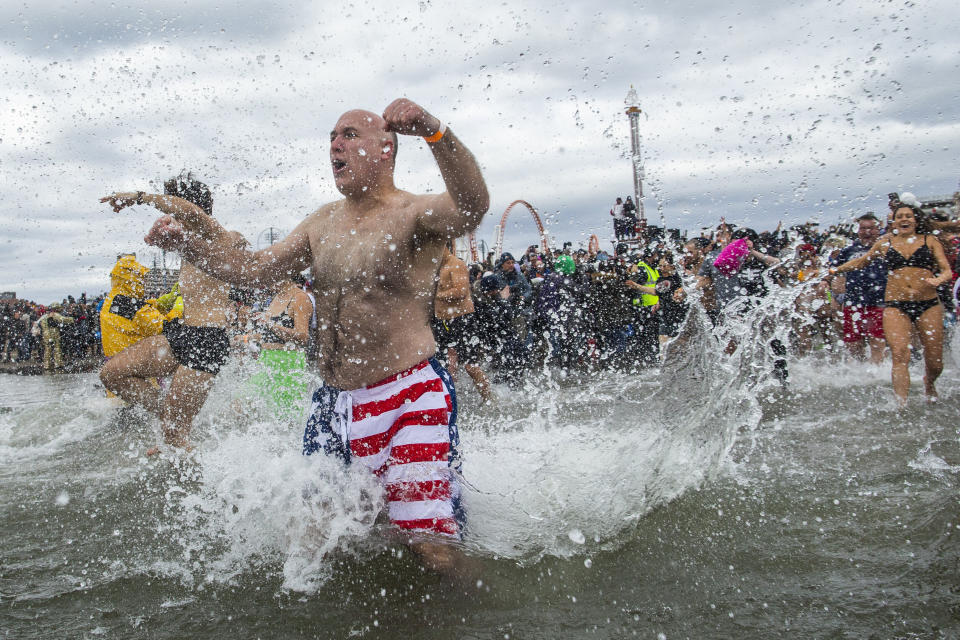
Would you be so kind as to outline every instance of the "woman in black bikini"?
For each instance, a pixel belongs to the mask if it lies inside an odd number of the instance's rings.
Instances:
[[[906,403],[910,384],[908,367],[910,356],[909,349],[912,328],[916,329],[923,347],[925,364],[925,392],[929,401],[935,401],[937,397],[935,382],[942,370],[943,332],[943,310],[935,288],[951,278],[951,270],[942,247],[937,239],[929,234],[931,227],[925,215],[919,208],[902,205],[894,213],[892,232],[880,238],[864,256],[844,263],[832,271],[841,272],[861,269],[874,259],[884,257],[888,269],[883,326],[885,336],[892,353],[892,381],[895,393],[901,406]]]
[[[264,371],[251,378],[251,384],[273,401],[275,411],[282,420],[298,417],[307,391],[306,357],[305,350],[308,345],[314,310],[310,297],[302,288],[304,281],[301,275],[296,273],[294,279],[283,283],[266,310],[254,318],[255,329],[261,349],[258,359]]]

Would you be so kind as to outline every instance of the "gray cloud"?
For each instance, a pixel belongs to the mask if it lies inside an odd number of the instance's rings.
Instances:
[[[327,163],[328,131],[341,111],[356,106],[379,110],[401,94],[418,101],[447,121],[478,156],[493,196],[492,210],[479,231],[488,242],[506,204],[523,197],[542,211],[557,241],[609,236],[609,207],[614,197],[632,191],[624,95],[635,84],[646,116],[641,119],[648,215],[688,229],[714,224],[720,215],[761,228],[814,217],[829,222],[868,208],[881,209],[888,190],[940,194],[957,187],[954,149],[960,137],[958,101],[951,89],[960,57],[952,43],[960,11],[945,0],[899,7],[864,2],[756,3],[681,2],[643,7],[633,2],[491,5],[474,1],[455,5],[427,0],[385,7],[367,1],[330,7],[261,1],[228,8],[204,0],[161,8],[156,3],[30,3],[0,8],[0,110],[0,227],[9,250],[0,255],[0,287],[46,301],[106,284],[116,251],[133,249],[152,259],[141,239],[153,216],[145,210],[113,214],[96,200],[110,190],[158,188],[158,181],[188,166],[214,186],[217,218],[253,238],[268,225],[289,229],[318,205],[337,197]],[[397,182],[413,192],[443,190],[436,167],[421,141],[403,140]],[[508,224],[507,246],[518,249],[537,240],[528,215],[517,209]]]
[[[299,3],[262,0],[244,1],[242,8],[226,6],[220,2],[201,0],[161,3],[147,1],[101,2],[94,0],[79,0],[68,4],[57,1],[6,2],[0,12],[0,40],[21,54],[44,57],[67,55],[89,55],[118,48],[135,47],[140,43],[152,41],[168,42],[196,40],[223,45],[233,42],[267,42],[283,36],[298,25]]]

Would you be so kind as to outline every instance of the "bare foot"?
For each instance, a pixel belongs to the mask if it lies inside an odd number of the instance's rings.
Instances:
[[[939,398],[938,393],[935,387],[935,384],[929,382],[925,375],[924,380],[926,398],[928,403],[934,403],[938,402]]]
[[[442,543],[418,542],[410,545],[411,550],[419,555],[423,564],[427,569],[438,573],[450,579],[461,582],[469,582],[476,572],[476,568],[472,566],[465,554],[459,549],[452,545]]]
[[[172,445],[172,451],[175,452],[189,453],[193,451],[193,446],[186,442],[182,445]],[[157,445],[150,448],[146,451],[146,455],[149,457],[161,454],[163,451],[160,445]]]

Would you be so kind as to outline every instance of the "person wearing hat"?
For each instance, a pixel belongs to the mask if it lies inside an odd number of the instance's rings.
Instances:
[[[834,276],[831,286],[835,296],[842,304],[843,341],[851,355],[860,360],[866,359],[868,347],[870,362],[880,364],[884,357],[886,345],[883,329],[883,303],[887,280],[887,268],[883,258],[879,258],[861,269]],[[840,251],[830,263],[834,267],[865,255],[881,236],[883,231],[880,221],[872,211],[857,218],[857,239],[848,247]]]
[[[479,341],[479,347],[486,360],[491,363],[497,373],[494,382],[507,382],[512,385],[518,384],[526,359],[526,351],[524,343],[514,327],[516,311],[508,300],[509,290],[503,278],[498,273],[485,275],[479,282],[480,294],[475,302],[474,323],[474,330]]]
[[[59,313],[62,308],[61,303],[55,303],[50,306],[50,311],[42,315],[37,321],[41,334],[43,349],[43,367],[45,371],[51,371],[55,369],[62,369],[64,365],[60,329],[66,325],[75,322],[74,318]]]
[[[181,267],[180,282],[184,303],[182,317],[163,317],[158,334],[143,338],[119,352],[105,364],[99,375],[104,387],[130,404],[138,404],[161,418],[164,444],[189,450],[189,437],[193,421],[205,402],[214,378],[229,356],[230,344],[227,330],[234,307],[229,298],[229,286],[184,260]],[[103,198],[117,208],[133,204],[146,204],[162,210],[167,206],[190,206],[212,218],[213,202],[210,189],[186,171],[164,182],[164,195],[137,193],[132,203],[123,195]],[[107,311],[128,319],[133,326],[149,306],[139,298],[127,299],[121,304],[115,296]],[[246,240],[237,232],[226,232],[225,236],[237,249],[246,246]],[[164,395],[151,379],[170,376],[169,390]],[[159,446],[147,450],[148,455],[159,453]],[[135,293],[142,296],[142,285],[138,284]],[[155,309],[149,317],[156,318],[161,312]]]
[[[105,357],[109,359],[146,337],[157,335],[162,331],[165,314],[146,299],[145,279],[148,269],[136,260],[135,256],[131,254],[119,255],[116,263],[110,272],[111,288],[104,301],[99,314],[103,352]]]
[[[552,272],[545,276],[537,298],[534,303],[532,324],[534,335],[540,336],[546,334],[549,345],[549,362],[565,368],[575,363],[579,320],[583,299],[586,293],[575,278],[576,265],[573,257],[561,253],[554,261]]]
[[[530,302],[533,294],[532,287],[530,283],[520,270],[516,267],[516,263],[512,254],[508,252],[504,252],[497,261],[496,266],[498,273],[510,288],[509,301],[515,308],[519,309]]]

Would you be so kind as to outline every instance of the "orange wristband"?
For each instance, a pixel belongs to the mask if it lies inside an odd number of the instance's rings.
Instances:
[[[437,132],[430,136],[424,136],[424,140],[428,143],[433,143],[437,142],[442,139],[446,131],[446,125],[441,122],[440,127]]]

